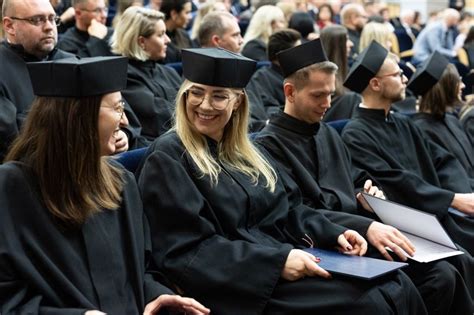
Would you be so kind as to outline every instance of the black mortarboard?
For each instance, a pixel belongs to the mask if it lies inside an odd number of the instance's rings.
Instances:
[[[256,67],[256,61],[231,52],[221,48],[197,48],[193,49],[182,49],[183,76],[187,79],[193,82],[213,86],[235,88],[244,88],[255,71]]]
[[[411,90],[415,95],[423,95],[428,91],[438,82],[447,66],[449,63],[448,59],[440,53],[435,51],[430,57],[414,74],[411,78],[406,87]]]
[[[385,48],[375,41],[372,41],[370,45],[360,53],[349,71],[349,72],[343,85],[355,92],[360,93],[365,90],[371,79],[377,74],[384,62],[389,52]]]
[[[282,51],[276,54],[285,78],[289,76],[298,70],[313,64],[321,62],[328,61],[326,54],[322,46],[320,39],[316,39],[305,43]]]
[[[101,95],[121,90],[126,87],[128,62],[126,57],[95,57],[91,58],[73,58],[61,59],[50,61],[29,63],[27,64],[33,89],[35,95],[42,96],[65,97],[80,97]]]

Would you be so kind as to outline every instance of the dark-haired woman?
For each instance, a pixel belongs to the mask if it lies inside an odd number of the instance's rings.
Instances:
[[[149,235],[138,190],[133,176],[111,160],[108,155],[115,151],[116,138],[124,111],[120,90],[125,87],[127,59],[115,58],[70,59],[29,65],[33,88],[36,95],[22,132],[14,143],[6,158],[6,162],[0,168],[0,314],[78,314],[92,315],[117,314],[156,314],[164,308],[190,314],[208,314],[209,310],[192,299],[180,297],[153,279],[148,269]]]

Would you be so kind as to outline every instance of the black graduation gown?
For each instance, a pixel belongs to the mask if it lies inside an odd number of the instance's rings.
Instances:
[[[272,63],[270,67],[263,67],[256,71],[251,78],[246,88],[247,90],[252,92],[259,96],[262,102],[264,110],[269,118],[272,114],[280,111],[285,103],[285,98],[283,90],[283,85],[284,79],[281,68]]]
[[[243,46],[242,51],[242,55],[248,58],[252,59],[256,61],[263,61],[268,60],[267,51],[266,53],[267,46],[262,40],[258,39],[253,39],[248,42]]]
[[[175,106],[174,103],[177,92],[179,90],[182,80],[175,70],[152,61],[141,61],[130,59],[127,74],[127,87],[121,92],[130,107],[126,109],[126,114],[129,121],[130,127],[140,130],[140,134],[141,142],[147,145],[170,128],[172,121],[172,115]]]
[[[429,139],[433,141],[455,156],[464,168],[471,180],[471,186],[474,190],[474,149],[457,117],[447,112],[444,117],[440,119],[435,118],[434,116],[426,113],[418,113],[413,117],[415,124],[423,130]]]
[[[113,29],[109,27],[107,34],[103,39],[98,38],[94,36],[90,36],[87,31],[82,31],[75,27],[71,27],[63,34],[61,36],[58,43],[58,48],[63,50],[74,54],[81,57],[86,57],[109,56],[113,55],[109,44],[109,40],[113,32]]]
[[[474,106],[472,106],[466,110],[462,115],[460,118],[460,121],[466,134],[467,134],[468,138],[473,146],[474,146]]]
[[[87,310],[100,310],[109,314],[142,314],[145,304],[162,294],[174,294],[170,290],[154,280],[150,274],[146,272],[145,251],[149,254],[150,247],[149,230],[143,213],[141,200],[133,175],[124,171],[125,181],[121,207],[116,210],[106,210],[90,218],[79,228],[64,228],[59,227],[42,203],[37,182],[29,168],[23,164],[16,162],[10,162],[0,166],[0,218],[0,300],[0,314],[42,314],[46,315],[67,314],[82,314]]]
[[[365,180],[370,178],[366,172],[353,166],[350,155],[338,133],[331,127],[324,123],[308,124],[292,117],[282,112],[272,117],[268,125],[261,131],[256,139],[272,156],[277,162],[280,170],[288,173],[297,184],[301,191],[304,203],[314,208],[322,208],[332,210],[325,214],[331,221],[348,227],[357,231],[364,236],[373,220],[362,217],[356,214],[366,214],[365,210],[359,208],[355,196],[357,187],[362,188]],[[424,300],[428,311],[434,314],[453,312],[462,314],[472,312],[472,299],[462,277],[452,264],[437,261],[429,264],[420,264],[413,262],[404,270],[410,277],[417,287]],[[462,255],[455,264],[464,263],[469,265],[470,259]],[[372,248],[370,255],[379,256],[379,252]],[[447,292],[446,290],[454,293],[441,295],[435,292]],[[470,277],[470,273],[462,276]],[[349,213],[341,213],[342,210]]]
[[[0,164],[3,160],[5,155],[10,144],[17,135],[21,127],[34,98],[33,91],[26,62],[30,62],[39,61],[36,57],[26,54],[21,46],[11,45],[5,41],[0,44],[0,143]],[[57,49],[55,49],[47,56],[46,60],[60,59],[70,57],[74,57],[74,55],[68,53]]]
[[[139,178],[139,186],[143,197],[145,210],[151,224],[154,260],[177,286],[187,295],[191,295],[210,308],[213,314],[313,314],[317,311],[339,313],[351,311],[360,314],[364,312],[382,313],[393,307],[401,313],[424,313],[424,307],[411,283],[406,282],[405,276],[399,273],[377,281],[378,287],[372,287],[375,283],[356,281],[349,282],[335,278],[330,281],[319,278],[307,278],[294,282],[284,281],[279,277],[291,248],[305,246],[301,238],[308,234],[320,248],[334,247],[337,236],[346,229],[331,222],[321,213],[303,205],[295,187],[281,174],[274,193],[270,193],[261,183],[255,184],[244,174],[228,166],[220,164],[223,170],[218,177],[218,183],[212,184],[208,178],[200,175],[196,166],[184,148],[175,132],[170,132],[157,139],[151,147]],[[211,154],[216,155],[217,143],[207,138]]]
[[[334,97],[331,101],[331,106],[324,115],[322,120],[326,122],[340,120],[345,119],[349,119],[354,115],[355,110],[362,101],[360,94],[353,92],[349,91],[339,96]]]
[[[394,113],[390,114],[386,117],[384,110],[358,108],[355,114],[342,131],[342,137],[351,154],[355,166],[368,171],[370,175],[382,186],[388,199],[437,215],[441,222],[453,239],[470,253],[474,254],[474,221],[448,213],[448,209],[454,197],[454,193],[468,193],[472,192],[467,174],[455,157],[438,145],[424,137],[421,130],[406,116]]]
[[[180,28],[173,31],[166,31],[166,35],[167,34],[171,41],[167,46],[166,56],[162,63],[174,63],[182,61],[181,52],[181,48],[177,46],[176,42],[178,38],[185,43],[184,48],[192,48],[196,47],[195,43],[192,40],[186,30]]]

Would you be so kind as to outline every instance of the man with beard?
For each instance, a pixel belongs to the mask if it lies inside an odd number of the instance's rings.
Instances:
[[[4,0],[2,8],[3,26],[6,36],[6,40],[0,44],[0,161],[2,161],[11,142],[17,135],[34,97],[27,68],[25,62],[59,59],[74,56],[55,48],[57,41],[57,27],[58,19],[53,8],[48,0]]]
[[[346,87],[362,94],[363,101],[356,110],[355,116],[351,119],[342,132],[342,137],[350,152],[355,165],[367,171],[383,188],[388,198],[395,201],[436,215],[455,242],[461,245],[472,255],[474,251],[474,220],[453,214],[447,210],[451,207],[469,215],[474,215],[474,197],[467,174],[455,157],[438,145],[424,137],[421,131],[408,117],[390,112],[391,103],[404,99],[407,79],[403,74],[392,55],[387,55],[387,51],[374,41],[356,61],[344,83]]]
[[[401,250],[411,252],[410,244],[400,232],[393,227],[356,215],[368,212],[356,201],[356,187],[371,194],[382,196],[376,187],[371,185],[368,174],[352,165],[350,155],[336,131],[321,121],[324,114],[330,106],[331,96],[335,89],[335,75],[338,67],[328,60],[318,40],[281,52],[278,56],[285,78],[284,88],[285,98],[285,110],[273,116],[268,125],[257,135],[257,141],[264,146],[277,162],[280,170],[290,175],[300,188],[304,203],[316,209],[328,209],[326,216],[335,222],[356,230],[362,235],[388,260],[392,260],[386,248],[398,254],[402,260],[406,259]],[[410,262],[410,266],[404,270],[416,285],[430,314],[465,313],[473,312],[470,294],[462,277],[455,267],[469,265],[471,257],[454,257],[455,262],[441,261],[425,264]],[[436,292],[451,292],[441,296]],[[469,277],[470,273],[464,273],[464,277]]]

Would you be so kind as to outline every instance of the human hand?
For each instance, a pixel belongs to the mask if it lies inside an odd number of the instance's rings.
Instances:
[[[382,199],[386,199],[384,194],[382,190],[381,190],[376,186],[373,185],[371,180],[369,179],[364,183],[364,187],[363,191],[368,194]],[[374,212],[373,211],[361,193],[359,193],[355,196],[364,209],[370,212]]]
[[[97,310],[89,310],[91,311],[87,311],[83,314],[86,315],[107,315],[107,314]]]
[[[338,240],[339,247],[338,245],[337,249],[341,252],[350,255],[355,255],[362,256],[366,253],[367,249],[367,243],[365,239],[357,232],[353,230],[347,230],[343,234],[339,235]]]
[[[128,138],[126,134],[123,130],[118,130],[114,136],[116,140],[115,146],[115,150],[114,154],[115,154],[127,151],[129,147]]]
[[[88,34],[91,36],[98,37],[96,38],[103,39],[107,34],[107,27],[103,24],[94,19],[91,20],[91,24],[88,28]]]
[[[281,273],[281,277],[289,281],[293,281],[297,280],[306,276],[319,276],[325,278],[331,278],[331,275],[325,270],[317,265],[320,259],[302,250],[294,249],[290,251],[288,256],[284,267]]]
[[[72,7],[70,7],[62,13],[60,17],[61,23],[65,23],[72,20],[74,18],[75,14],[75,9]]]
[[[392,251],[404,261],[408,260],[405,253],[412,257],[415,252],[415,248],[413,244],[398,230],[394,227],[377,222],[374,221],[369,227],[366,235],[368,240],[374,247],[378,249],[381,254],[388,260],[393,261],[393,260],[389,253],[387,252],[386,247],[390,248]]]
[[[457,209],[458,210],[471,216],[474,216],[474,193],[456,193],[451,204],[452,207]]]
[[[157,298],[146,305],[143,315],[150,315],[157,314],[163,308],[172,311],[192,315],[205,315],[210,314],[210,310],[195,300],[191,298],[184,297],[177,295],[173,295],[163,294]]]

